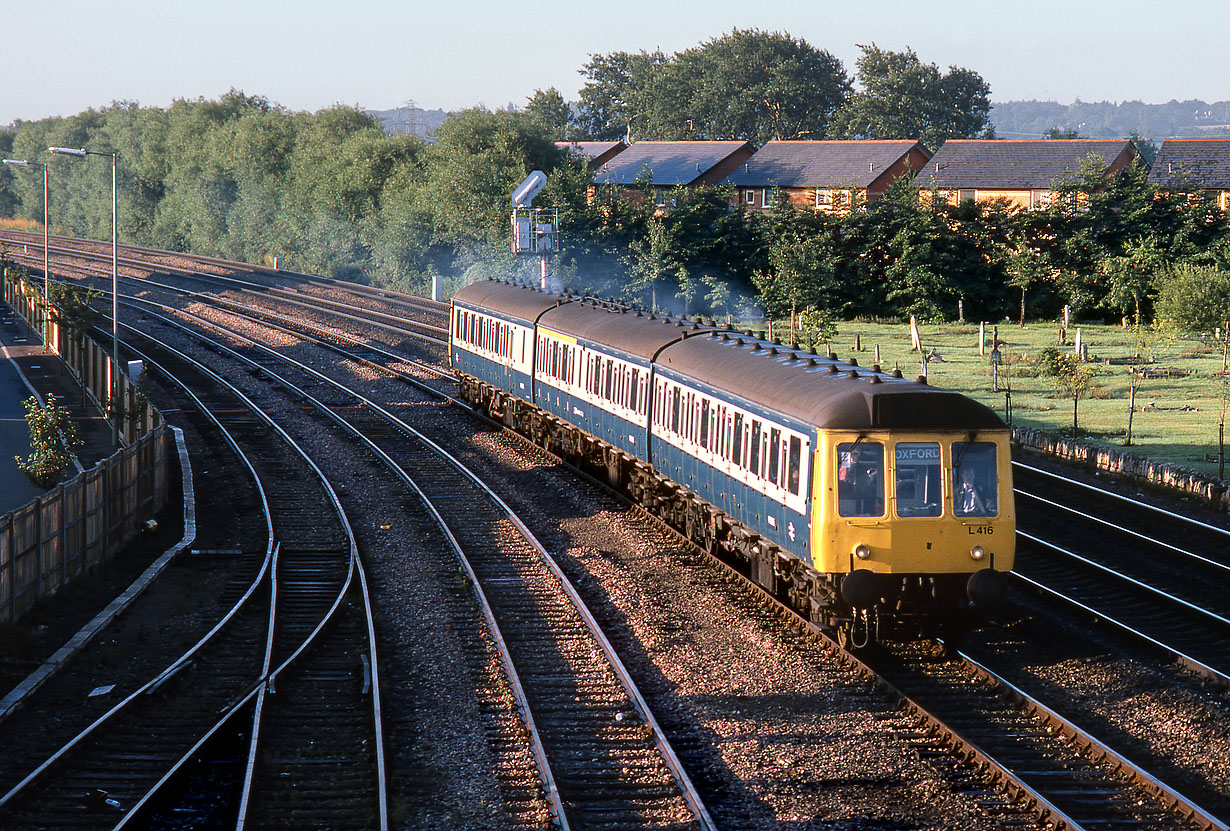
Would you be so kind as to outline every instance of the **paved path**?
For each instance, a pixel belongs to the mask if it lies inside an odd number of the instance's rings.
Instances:
[[[78,452],[79,462],[88,468],[112,452],[110,427],[92,404],[82,405],[81,390],[57,356],[45,353],[40,339],[4,304],[0,302],[0,515],[25,504],[42,493],[18,468],[14,456],[29,456],[29,432],[22,403],[36,391],[41,402],[51,393],[68,407],[85,444]],[[66,471],[66,479],[76,475],[78,467]]]

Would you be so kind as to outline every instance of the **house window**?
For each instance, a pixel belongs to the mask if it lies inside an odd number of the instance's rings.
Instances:
[[[833,203],[833,194],[831,189],[816,189],[816,208],[822,208],[831,207]]]
[[[976,201],[977,192],[976,189],[970,188],[960,188],[958,191],[958,202],[972,201]]]
[[[1050,193],[1049,189],[1032,189],[1030,193],[1030,207],[1034,210],[1043,210],[1050,206]]]
[[[660,208],[673,207],[675,203],[675,199],[670,194],[670,189],[665,187],[655,187],[656,206]]]
[[[743,191],[743,199],[744,203],[753,206],[757,203],[755,197],[756,193],[754,189],[748,188]]]

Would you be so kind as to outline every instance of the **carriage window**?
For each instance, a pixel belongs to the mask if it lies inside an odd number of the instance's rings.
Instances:
[[[841,516],[852,517],[878,517],[884,515],[884,446],[879,442],[860,441],[839,444],[837,448],[838,458],[838,511]]]
[[[710,426],[709,399],[702,399],[701,406],[700,445],[707,450],[709,446],[709,430]]]
[[[996,448],[994,443],[986,442],[965,443],[958,442],[953,444],[953,477],[954,511],[957,516],[988,517],[997,515],[997,485]]]
[[[941,514],[940,444],[932,442],[903,442],[897,444],[895,453],[896,471],[896,512],[899,517],[935,517]]]
[[[677,387],[672,390],[672,411],[671,430],[677,435],[679,434],[680,420],[680,409],[681,399],[680,388]]]
[[[759,476],[761,470],[760,465],[761,423],[757,420],[753,420],[751,434],[750,463],[750,470],[754,475]]]
[[[780,460],[780,449],[781,445],[780,440],[781,431],[777,428],[773,428],[770,433],[771,437],[769,443],[769,472],[768,479],[775,485],[779,484]]]
[[[742,466],[742,447],[743,417],[741,413],[735,413],[733,419],[733,430],[732,451],[731,460],[736,464]]]
[[[788,471],[788,477],[787,488],[793,495],[799,495],[801,472],[801,439],[797,437],[790,437],[789,442]]]

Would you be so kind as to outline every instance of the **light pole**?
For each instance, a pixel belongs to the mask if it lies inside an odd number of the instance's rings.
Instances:
[[[63,155],[84,159],[89,155],[110,156],[112,160],[112,212],[113,216],[112,243],[112,381],[111,389],[112,407],[115,411],[115,419],[112,424],[112,436],[113,446],[119,446],[119,421],[120,369],[118,351],[118,201],[117,180],[118,152],[105,152],[59,147],[48,147],[52,154]]]
[[[37,166],[42,168],[43,176],[44,218],[43,227],[44,231],[43,262],[44,284],[44,297],[49,303],[48,237],[48,165],[44,163],[10,159],[3,159],[3,164],[22,167]]]

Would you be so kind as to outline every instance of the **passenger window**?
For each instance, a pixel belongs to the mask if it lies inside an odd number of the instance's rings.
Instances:
[[[838,460],[838,514],[847,517],[879,517],[884,515],[884,446],[877,442],[860,441],[851,443],[842,443],[837,446]]]
[[[793,495],[799,495],[801,468],[801,440],[797,437],[791,437],[789,441],[788,476],[788,481],[787,488]]]
[[[736,465],[742,466],[742,448],[743,416],[739,413],[735,413],[733,417],[733,445],[731,459]]]
[[[761,423],[754,419],[752,423],[750,457],[750,471],[758,478],[761,474],[760,456],[761,446]]]
[[[896,467],[896,512],[899,517],[936,517],[941,515],[941,457],[939,444],[932,442],[903,442],[896,445],[895,457]]]
[[[998,515],[997,490],[996,444],[988,442],[965,443],[958,442],[953,444],[953,479],[954,511],[957,516],[989,517]]]
[[[775,485],[779,484],[780,439],[781,431],[776,428],[772,428],[770,432],[769,451],[769,472],[768,479]]]

